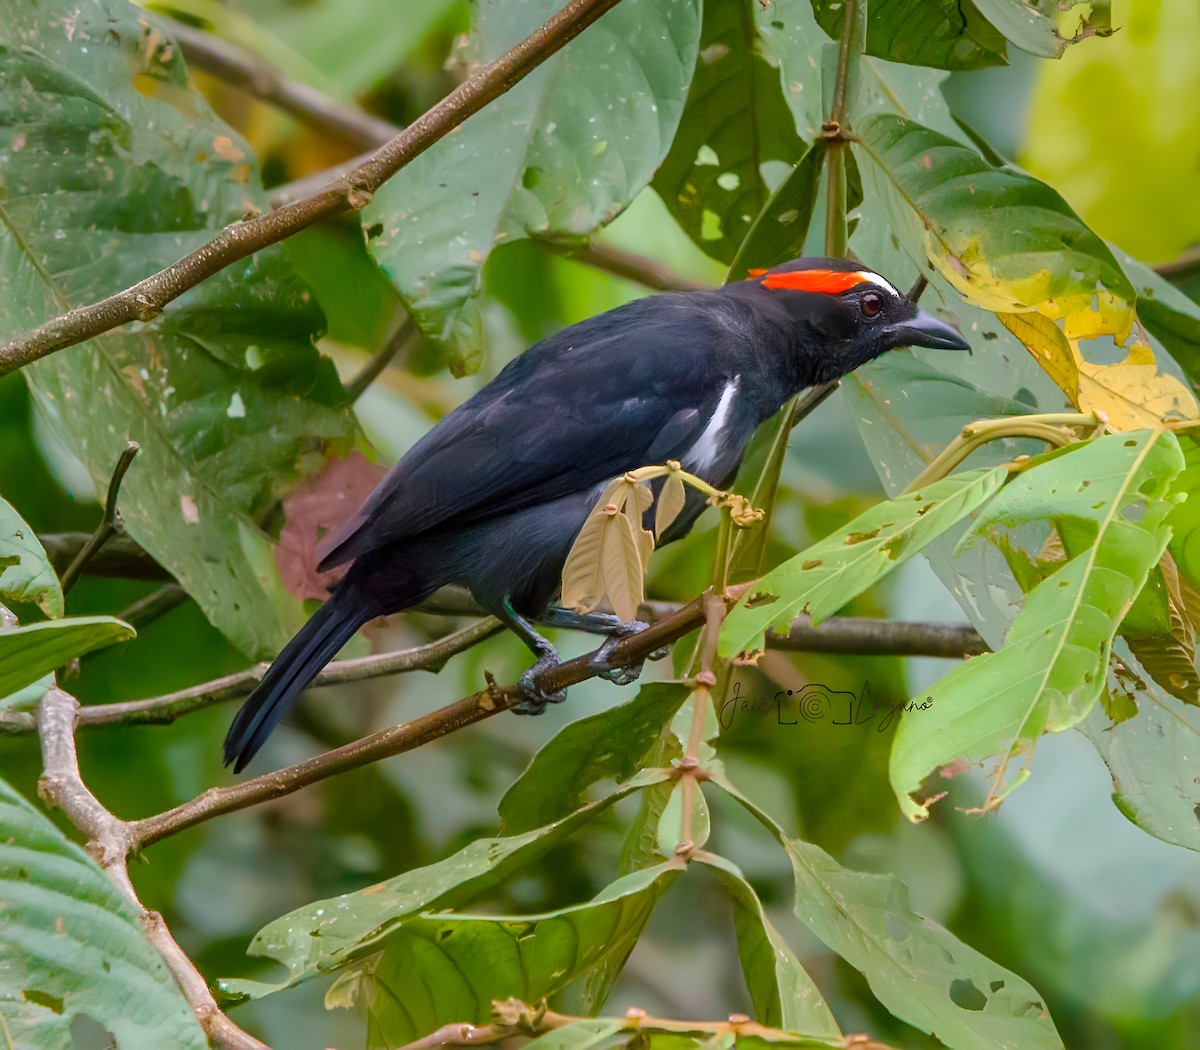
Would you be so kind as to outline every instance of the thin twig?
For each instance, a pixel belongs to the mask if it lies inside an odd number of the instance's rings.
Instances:
[[[114,535],[103,548],[95,553],[82,570],[83,575],[113,578],[158,581],[170,581],[174,578],[128,535]],[[54,568],[62,575],[76,559],[93,534],[78,532],[38,534],[38,539]]]
[[[344,387],[349,401],[353,403],[362,395],[387,367],[399,352],[416,332],[416,326],[411,317],[405,317],[399,326],[380,351],[373,355],[367,363]]]
[[[830,617],[815,627],[805,613],[795,619],[785,635],[770,630],[765,637],[768,650],[854,655],[915,656],[954,659],[970,657],[987,651],[987,645],[971,625],[902,622],[856,617]],[[249,694],[269,665],[262,663],[246,670],[159,697],[83,707],[80,718],[80,729],[127,724],[167,725],[186,715]],[[396,652],[331,663],[315,678],[312,687],[353,682],[413,670],[434,670],[457,652],[463,651],[498,630],[488,619],[426,645]],[[27,711],[0,710],[0,735],[24,735],[36,731],[36,718]],[[676,602],[648,601],[641,606],[639,617],[651,622],[676,614],[682,606]],[[473,601],[441,612],[477,614]]]
[[[71,310],[0,346],[0,375],[135,320],[148,321],[157,316],[167,304],[222,269],[317,222],[351,209],[362,210],[389,178],[487,104],[506,92],[619,2],[615,0],[570,0],[549,20],[497,60],[487,64],[351,172],[312,195],[268,213],[227,227],[203,246],[166,269],[102,301]]]
[[[269,1050],[265,1045],[232,1022],[218,1007],[203,977],[173,937],[161,914],[144,908],[129,879],[128,858],[133,839],[128,825],[113,815],[96,799],[81,778],[74,736],[80,709],[77,699],[54,686],[41,701],[39,719],[44,771],[38,791],[47,804],[59,808],[73,825],[88,837],[87,849],[136,914],[151,945],[158,950],[206,1034],[225,1050]]]
[[[70,590],[88,564],[113,536],[123,530],[123,524],[118,508],[118,495],[122,481],[140,447],[137,442],[129,441],[122,452],[114,469],[108,488],[105,510],[99,525],[61,577],[61,587],[64,595]]]
[[[335,136],[359,149],[377,148],[390,140],[399,130],[389,122],[357,107],[344,105],[304,83],[290,79],[264,60],[206,32],[161,16],[156,16],[164,23],[170,34],[181,45],[188,65],[206,72],[288,113],[326,137]]]
[[[118,613],[117,618],[139,629],[167,614],[190,600],[190,594],[176,583],[168,583],[156,589],[142,598],[134,602]]]
[[[293,766],[226,787],[213,788],[181,806],[130,824],[138,849],[214,817],[283,796],[345,771],[399,754],[504,711],[525,698],[517,686],[491,686],[420,718],[378,732]],[[697,599],[640,632],[617,640],[606,654],[608,667],[625,667],[639,664],[657,649],[674,642],[700,625],[704,618],[703,599]],[[558,692],[600,674],[591,653],[553,667],[536,676],[536,685],[546,693]],[[730,598],[738,597],[744,588],[734,589]]]
[[[561,249],[548,242],[539,242],[575,260],[612,275],[630,280],[657,291],[692,291],[708,289],[711,285],[682,275],[651,258],[640,254],[597,242],[576,251]]]

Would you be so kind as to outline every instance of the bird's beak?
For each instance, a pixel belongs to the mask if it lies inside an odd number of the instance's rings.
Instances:
[[[971,346],[958,331],[925,311],[919,309],[915,316],[910,320],[894,326],[892,332],[897,346],[917,346],[937,349],[960,350],[971,352]]]

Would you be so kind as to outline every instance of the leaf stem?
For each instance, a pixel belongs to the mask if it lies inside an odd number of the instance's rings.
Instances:
[[[1054,447],[1062,447],[1075,441],[1079,438],[1061,427],[1098,427],[1103,425],[1094,415],[1079,413],[1050,413],[1048,414],[1008,417],[1003,419],[978,421],[968,425],[937,455],[902,492],[908,494],[946,476],[975,451],[989,442],[1009,438],[1027,438],[1044,441]]]

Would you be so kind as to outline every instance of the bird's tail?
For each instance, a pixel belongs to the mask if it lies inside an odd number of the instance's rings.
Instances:
[[[316,675],[338,652],[371,615],[364,615],[353,593],[340,588],[307,622],[280,653],[233,720],[224,742],[224,763],[234,763],[234,771],[239,772],[250,762],[289,707]]]

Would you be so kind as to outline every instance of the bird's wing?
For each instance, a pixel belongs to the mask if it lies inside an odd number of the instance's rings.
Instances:
[[[508,365],[494,381],[436,425],[387,475],[359,511],[323,544],[322,570],[442,524],[480,521],[586,489],[630,469],[679,457],[698,439],[720,400],[724,384],[711,355],[700,352],[699,342],[721,337],[716,326],[677,310],[664,310],[661,296],[572,327],[542,342]],[[687,338],[681,343],[679,327],[687,318]],[[647,302],[660,307],[650,311],[633,309]]]

